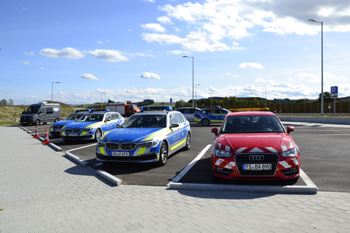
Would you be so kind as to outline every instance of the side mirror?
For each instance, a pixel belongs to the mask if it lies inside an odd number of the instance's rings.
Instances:
[[[173,123],[175,124],[172,124],[171,123],[170,128],[174,128],[179,127],[179,124],[177,123]]]
[[[218,128],[214,127],[216,128],[212,128],[211,131],[213,133],[216,135],[218,134]]]
[[[287,131],[288,135],[289,133],[294,131],[296,129],[292,126],[287,126]]]
[[[120,128],[122,126],[118,124],[117,123],[116,128]]]

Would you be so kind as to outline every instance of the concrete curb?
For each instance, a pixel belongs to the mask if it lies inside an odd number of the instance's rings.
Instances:
[[[280,185],[237,185],[215,184],[207,184],[187,183],[183,183],[169,182],[167,186],[169,189],[182,190],[194,190],[225,191],[229,191],[252,192],[259,192],[281,194],[317,194],[318,188],[304,172],[300,169],[300,178],[302,178],[306,184],[306,186],[296,185],[278,186]]]
[[[65,152],[65,156],[66,156],[76,162],[83,166],[87,166],[88,164],[88,162],[76,156],[69,152]]]
[[[103,178],[112,183],[118,186],[122,184],[122,180],[102,170],[96,170],[97,175],[98,175]]]

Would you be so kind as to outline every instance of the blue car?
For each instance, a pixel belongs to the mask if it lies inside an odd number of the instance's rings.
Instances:
[[[132,162],[147,163],[154,162],[161,166],[165,165],[169,156],[183,148],[188,150],[190,149],[191,139],[191,130],[190,125],[182,113],[175,111],[159,111],[157,112],[143,112],[132,115],[121,127],[106,134],[98,142],[96,148],[96,160],[104,162]]]
[[[76,110],[75,112],[71,114],[66,118],[64,120],[58,121],[51,125],[49,131],[51,136],[55,137],[59,137],[60,135],[61,130],[64,126],[77,120],[87,112],[91,111],[89,110]]]
[[[111,112],[107,109],[97,109],[83,115],[78,121],[70,123],[65,126],[61,129],[61,137],[65,140],[83,139],[94,140],[98,140],[107,132],[116,128],[117,125],[121,125],[124,121],[124,119],[119,112]]]
[[[218,123],[222,123],[225,118],[225,117],[230,111],[224,108],[220,108],[218,105],[217,107],[210,109],[203,109],[198,112],[194,115],[194,121],[199,123],[203,125],[204,126],[210,126],[208,125]]]

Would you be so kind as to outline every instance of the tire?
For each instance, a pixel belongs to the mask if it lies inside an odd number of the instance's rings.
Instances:
[[[95,133],[95,140],[97,141],[102,137],[102,133],[101,129],[97,129]]]
[[[160,147],[159,157],[159,161],[157,163],[158,166],[164,166],[166,164],[168,157],[168,146],[166,142],[164,141],[163,141]]]
[[[40,120],[38,119],[34,122],[36,123],[34,124],[39,126],[40,124]]]
[[[187,150],[189,150],[191,146],[191,133],[188,132],[187,134],[186,141],[186,145],[184,149]]]
[[[202,120],[201,123],[203,126],[209,126],[210,124],[210,120],[206,118]]]

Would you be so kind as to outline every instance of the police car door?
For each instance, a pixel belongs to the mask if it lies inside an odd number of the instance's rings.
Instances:
[[[181,148],[182,148],[184,138],[186,138],[186,133],[184,133],[184,123],[182,118],[177,114],[179,113],[171,113],[169,117],[170,117],[170,126],[175,125],[179,125],[176,127],[171,128],[172,132],[170,143],[170,152],[175,151]]]
[[[104,121],[102,126],[101,127],[104,132],[108,131],[114,128],[112,122],[113,124],[112,120],[112,116],[111,113],[106,113],[104,117]]]

